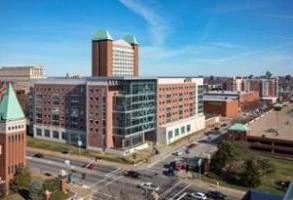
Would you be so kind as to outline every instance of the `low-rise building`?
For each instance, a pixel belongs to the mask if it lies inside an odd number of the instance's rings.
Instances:
[[[204,111],[206,114],[213,115],[220,115],[226,117],[236,117],[239,113],[239,102],[237,98],[235,97],[218,96],[212,95],[213,96],[205,95],[204,98]]]
[[[243,92],[231,91],[209,91],[204,94],[204,109],[205,113],[213,115],[221,115],[227,117],[233,117],[237,116],[240,112],[253,110],[257,108],[259,104],[259,97],[257,92],[247,92],[241,91]]]

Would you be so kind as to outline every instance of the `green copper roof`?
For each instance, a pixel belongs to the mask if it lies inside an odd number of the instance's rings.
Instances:
[[[138,43],[135,36],[133,35],[126,35],[123,39],[127,42],[131,44],[138,44]]]
[[[235,123],[237,124],[234,124],[230,127],[227,129],[229,130],[237,132],[247,132],[249,129],[247,126],[239,123]]]
[[[24,114],[13,89],[11,84],[9,84],[5,94],[0,104],[0,119],[3,120],[12,120],[24,118]]]
[[[98,30],[93,39],[94,40],[113,40],[110,34],[107,30],[100,30],[99,32]]]

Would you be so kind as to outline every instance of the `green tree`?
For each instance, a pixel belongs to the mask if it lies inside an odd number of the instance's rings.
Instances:
[[[225,168],[232,162],[236,160],[237,160],[239,154],[237,148],[238,148],[237,145],[227,141],[226,141],[221,144],[220,144],[218,148],[219,148],[215,155],[213,157],[211,161],[211,168],[215,173],[219,173],[221,172],[223,168]]]
[[[48,190],[48,191],[52,192],[60,190],[60,182],[59,178],[53,178],[55,179],[51,179],[44,181],[43,185],[43,189],[44,191]]]
[[[42,182],[38,181],[33,181],[29,187],[29,199],[32,200],[37,200],[42,199],[43,193],[43,189],[42,185],[43,186]]]
[[[11,189],[16,192],[19,192],[20,190],[27,189],[30,185],[32,178],[31,180],[31,175],[29,171],[26,167],[20,167],[16,169],[16,174],[15,172],[14,178],[11,184]]]
[[[60,179],[58,178],[53,178],[55,179],[46,180],[43,184],[43,191],[49,190],[48,191],[52,192],[51,196],[51,200],[63,200],[67,199],[67,195],[61,191],[60,190]]]
[[[249,160],[245,162],[244,169],[244,173],[242,174],[243,184],[248,187],[254,188],[260,185],[261,181],[261,175],[259,171],[258,166],[255,160]]]
[[[264,175],[272,173],[275,171],[275,165],[274,167],[273,163],[269,162],[271,161],[267,159],[261,159],[257,160],[257,162],[258,166],[261,171],[261,175]]]

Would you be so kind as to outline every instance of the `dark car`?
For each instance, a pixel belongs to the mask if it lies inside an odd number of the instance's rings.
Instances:
[[[173,169],[171,168],[167,169],[166,168],[163,172],[163,175],[168,176],[175,176],[175,173]]]
[[[41,153],[37,153],[32,156],[38,158],[43,158],[45,156]]]
[[[140,177],[140,173],[136,171],[131,170],[126,172],[125,171],[124,175],[132,178],[139,178]]]
[[[218,191],[208,191],[206,194],[207,197],[211,199],[218,200],[228,200],[228,197],[224,194]]]
[[[46,176],[49,177],[53,176],[52,175],[52,174],[47,172],[43,174]]]

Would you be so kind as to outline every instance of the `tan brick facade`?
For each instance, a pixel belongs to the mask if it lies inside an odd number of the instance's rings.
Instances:
[[[178,121],[178,120],[188,118],[196,114],[196,96],[195,98],[196,85],[193,83],[182,83],[180,84],[163,84],[158,86],[158,120],[157,122],[159,126],[161,126],[167,123]]]

